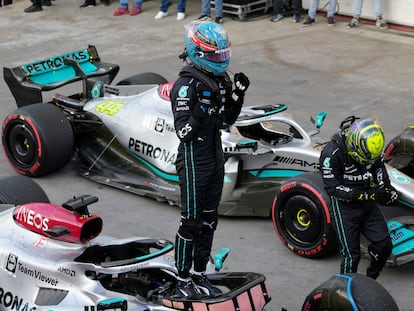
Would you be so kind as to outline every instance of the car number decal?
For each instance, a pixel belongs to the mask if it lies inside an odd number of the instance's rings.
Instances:
[[[105,114],[105,112],[108,116],[112,116],[118,113],[125,104],[122,102],[115,100],[109,100],[101,102],[95,106],[95,110],[96,109],[98,113]]]

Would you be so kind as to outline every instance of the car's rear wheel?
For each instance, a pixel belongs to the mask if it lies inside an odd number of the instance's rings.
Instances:
[[[337,241],[330,216],[329,209],[330,199],[324,189],[322,179],[319,173],[318,172],[307,173],[291,179],[282,184],[277,193],[273,204],[272,213],[273,225],[280,239],[290,250],[303,257],[314,258],[325,256],[332,253],[337,247]]]
[[[164,77],[156,73],[148,72],[145,73],[137,74],[124,79],[117,83],[117,85],[134,85],[153,84],[163,84],[168,82]]]
[[[7,116],[3,124],[2,137],[3,148],[8,159],[13,168],[19,173],[31,177],[37,177],[58,170],[68,163],[74,151],[74,134],[70,122],[59,108],[51,104],[45,104],[41,103],[22,107]]]
[[[47,195],[39,185],[32,179],[25,176],[17,175],[15,176],[5,177],[0,180],[0,204],[22,204],[34,202],[38,202],[51,203]]]

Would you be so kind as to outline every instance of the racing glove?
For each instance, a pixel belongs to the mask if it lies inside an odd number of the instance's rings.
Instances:
[[[380,189],[375,187],[365,191],[357,192],[356,200],[361,201],[375,201],[382,205],[387,205],[391,204],[397,200],[398,198],[398,193],[392,188],[386,188]]]
[[[245,74],[240,72],[241,73],[236,73],[234,76],[234,81],[235,87],[233,92],[238,96],[236,97],[243,97],[245,94],[250,84],[250,82],[248,78]]]
[[[389,205],[397,201],[399,196],[397,191],[392,187],[388,188],[386,188],[378,190],[376,197],[376,200],[379,204],[384,205]]]

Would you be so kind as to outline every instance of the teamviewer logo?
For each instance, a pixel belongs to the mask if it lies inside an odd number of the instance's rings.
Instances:
[[[18,258],[19,257],[15,255],[11,253],[10,253],[7,259],[6,270],[12,273],[15,273],[17,266]]]

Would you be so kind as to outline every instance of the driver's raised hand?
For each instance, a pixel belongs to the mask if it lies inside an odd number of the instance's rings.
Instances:
[[[234,93],[238,96],[244,96],[244,95],[248,88],[250,84],[250,82],[248,78],[244,73],[240,72],[241,73],[236,73],[234,76],[234,82],[235,86]]]

